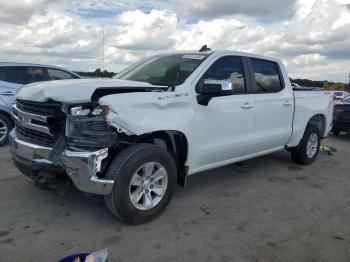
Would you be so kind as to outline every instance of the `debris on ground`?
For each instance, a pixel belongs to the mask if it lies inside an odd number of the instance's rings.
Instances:
[[[337,149],[336,148],[327,146],[323,144],[321,144],[319,150],[319,152],[327,155],[332,155],[333,152],[337,152]]]

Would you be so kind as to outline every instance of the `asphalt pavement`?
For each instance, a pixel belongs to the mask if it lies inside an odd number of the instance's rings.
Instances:
[[[293,163],[288,152],[281,152],[191,176],[186,188],[177,187],[175,195],[167,209],[156,219],[148,224],[137,226],[128,226],[123,224],[106,210],[101,197],[84,194],[73,188],[62,187],[58,190],[43,190],[35,186],[32,181],[19,173],[12,164],[7,146],[0,149],[0,262],[36,262],[56,261],[69,254],[80,252],[92,252],[107,247],[109,251],[109,262],[118,261],[126,262],[131,261],[236,261],[297,262],[350,261],[350,135],[327,138],[323,143],[338,150],[332,155],[320,154],[312,166],[300,166]]]

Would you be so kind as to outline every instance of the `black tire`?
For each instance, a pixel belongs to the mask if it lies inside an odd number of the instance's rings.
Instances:
[[[9,132],[13,129],[13,123],[11,119],[7,114],[0,112],[0,128],[4,125],[6,127],[7,131],[5,137],[1,138],[2,136],[0,133],[0,146],[2,146],[8,143],[8,136]]]
[[[173,157],[165,150],[152,144],[135,144],[125,149],[114,158],[106,173],[106,179],[113,179],[115,182],[111,194],[104,196],[104,200],[107,207],[111,212],[125,223],[134,225],[146,223],[154,219],[168,204],[172,197],[177,177],[177,169]],[[161,164],[167,172],[168,180],[166,191],[159,203],[155,206],[148,210],[141,210],[136,208],[132,203],[129,196],[129,187],[133,175],[143,164],[154,161]]]
[[[335,136],[339,136],[340,132],[341,131],[337,129],[333,129],[332,132],[333,135]]]
[[[291,152],[292,159],[297,163],[303,165],[309,165],[313,163],[318,154],[320,145],[320,132],[318,128],[312,125],[309,125],[306,130],[303,137],[300,142],[298,146],[290,150]],[[312,134],[317,134],[317,148],[315,154],[310,158],[307,154],[307,143],[309,139]]]

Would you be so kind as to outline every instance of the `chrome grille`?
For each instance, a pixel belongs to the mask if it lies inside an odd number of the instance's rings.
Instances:
[[[21,127],[22,126],[17,125],[15,131],[16,129],[16,135],[19,140],[38,145],[48,147],[52,147],[55,143],[55,139],[53,136],[49,135],[39,132],[29,129]]]
[[[12,115],[15,120],[17,136],[20,140],[31,143],[44,146],[53,146],[58,137],[64,133],[65,127],[65,114],[61,110],[62,104],[55,102],[43,102],[45,103],[20,100],[17,100],[15,105],[13,107],[13,111]]]
[[[52,116],[56,116],[64,113],[61,112],[62,104],[57,102],[37,102],[21,100],[16,100],[16,104],[18,108],[19,109],[26,112],[34,114],[46,116],[47,117]]]

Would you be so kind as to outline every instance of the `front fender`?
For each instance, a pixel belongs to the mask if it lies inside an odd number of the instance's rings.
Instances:
[[[189,94],[185,92],[136,92],[130,93],[109,95],[104,97],[99,100],[100,105],[109,106],[110,112],[107,118],[107,122],[119,131],[129,135],[139,135],[152,132],[164,130],[176,130],[181,132],[188,136],[191,131],[191,123],[193,123],[194,115],[192,103]]]

